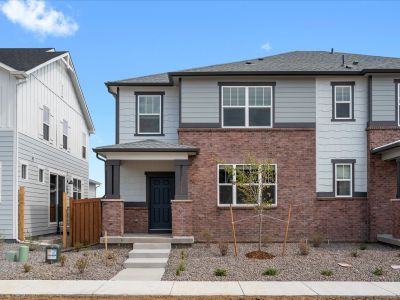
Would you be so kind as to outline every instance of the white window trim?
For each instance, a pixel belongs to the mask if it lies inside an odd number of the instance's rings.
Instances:
[[[334,166],[335,170],[334,174],[335,178],[334,177],[335,183],[335,197],[340,198],[346,198],[353,197],[353,164],[351,163],[335,163]],[[338,181],[343,181],[350,182],[350,195],[338,195],[337,186]],[[350,179],[337,179],[337,166],[350,166]]]
[[[354,100],[353,97],[353,87],[350,85],[335,85],[334,88],[334,119],[337,120],[352,120],[353,118],[353,104],[352,104]],[[337,88],[344,88],[342,87],[350,88],[350,101],[340,101],[338,102],[336,99],[336,92]],[[349,103],[349,117],[337,117],[337,103],[345,103]]]
[[[50,127],[50,121],[51,117],[50,108],[44,105],[42,113],[43,113],[42,118],[42,139],[47,142],[50,142],[51,138]],[[49,129],[49,136],[48,134],[49,139],[47,140],[45,139],[44,134],[43,128],[43,124],[47,125]],[[44,115],[47,108],[48,112],[48,123],[45,122],[44,117]]]
[[[74,186],[73,181],[76,180],[80,181],[81,183],[81,189],[80,191],[81,195],[81,199],[83,199],[83,181],[81,177],[73,176],[70,178],[72,179],[72,183],[71,186],[72,190],[71,197],[73,197],[74,191]]]
[[[37,180],[39,184],[45,184],[46,180],[45,179],[46,173],[46,169],[44,167],[40,166],[38,166],[38,169]],[[40,181],[40,170],[43,170],[43,181]]]
[[[88,159],[87,142],[87,137],[86,133],[82,133],[82,140],[81,155],[81,159],[86,160]],[[85,157],[83,157],[83,147],[85,147]]]
[[[235,168],[236,170],[236,166],[249,165],[244,163],[237,164],[233,164],[225,163],[223,164],[217,164],[217,206],[220,207],[230,207],[231,205],[231,204],[220,204],[220,191],[219,187],[220,185],[231,186],[231,184],[224,183],[220,184],[219,181],[219,167],[222,166],[231,166]],[[237,199],[236,200],[237,194],[237,189],[236,185],[232,183],[232,194],[233,192],[232,202],[232,207],[253,207],[257,205],[258,204],[238,204],[236,203]],[[278,169],[277,164],[270,164],[270,165],[275,167],[275,183],[273,184],[268,184],[270,185],[274,185],[275,187],[275,203],[270,206],[273,207],[277,207],[278,201]],[[233,177],[233,182],[237,181],[236,180],[236,172],[234,172]],[[261,179],[261,175],[259,172],[259,183]],[[259,196],[260,197],[261,195],[261,191],[260,189]]]
[[[24,161],[20,161],[20,176],[19,176],[21,181],[29,181],[29,166],[28,162]],[[26,167],[26,178],[23,178],[22,175],[22,165],[25,165]]]
[[[151,94],[147,94],[145,95],[137,95],[137,102],[138,100],[137,107],[137,128],[138,126],[137,133],[140,135],[160,135],[162,130],[162,95],[158,94],[150,95]],[[140,97],[148,97],[146,96],[153,97],[159,97],[160,107],[160,112],[158,113],[140,113],[140,105],[139,101]],[[140,116],[142,116],[142,115],[146,116],[146,115],[150,116],[152,115],[159,116],[159,131],[157,132],[150,132],[152,133],[146,132],[141,132],[140,127]]]
[[[272,128],[273,126],[273,105],[274,101],[273,96],[274,95],[273,90],[273,86],[269,85],[257,86],[223,86],[225,85],[221,86],[221,120],[222,128]],[[271,96],[271,105],[268,106],[249,106],[249,88],[256,88],[254,87],[261,88],[270,88]],[[254,108],[270,108],[270,113],[271,125],[269,126],[249,126],[249,107]],[[245,88],[245,105],[243,106],[225,106],[223,100],[224,87],[225,88]],[[227,108],[245,108],[245,126],[225,126],[224,123],[224,108]]]
[[[70,150],[69,149],[69,143],[70,145],[69,136],[69,124],[67,120],[63,119],[61,123],[62,123],[62,133],[61,148],[66,151]],[[68,137],[67,138],[67,144],[65,149],[64,147],[64,136]],[[66,123],[67,127],[67,134],[65,134],[64,129],[64,122]]]

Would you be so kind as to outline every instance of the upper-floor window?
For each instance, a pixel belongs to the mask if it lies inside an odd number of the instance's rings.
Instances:
[[[38,179],[39,183],[44,183],[44,169],[40,168],[38,168]]]
[[[222,127],[272,127],[273,109],[273,86],[222,86]]]
[[[73,181],[73,199],[80,199],[82,198],[81,185],[81,180],[74,178]]]
[[[28,168],[27,164],[21,164],[21,179],[26,180],[28,179]]]
[[[43,129],[42,127],[43,133],[43,139],[49,141],[50,131],[50,111],[48,107],[44,106],[43,109]]]
[[[63,149],[67,150],[68,148],[68,122],[65,120],[63,120],[63,136],[62,145]]]
[[[332,120],[335,121],[345,121],[354,120],[354,82],[332,82],[333,92],[332,90],[333,95]]]
[[[136,93],[137,97],[136,134],[141,135],[145,135],[162,134],[162,103],[163,93],[147,94]]]
[[[83,133],[82,136],[82,158],[85,159],[86,159],[86,140],[87,142],[86,134]]]

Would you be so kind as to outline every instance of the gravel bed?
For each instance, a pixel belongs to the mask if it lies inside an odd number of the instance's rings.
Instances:
[[[113,257],[107,258],[105,254],[104,246],[101,245],[83,248],[79,251],[62,252],[66,257],[66,261],[63,268],[60,263],[51,264],[45,263],[45,254],[44,250],[38,250],[30,251],[28,263],[32,266],[31,271],[27,273],[24,272],[23,263],[11,262],[6,261],[5,256],[6,251],[13,250],[18,251],[19,244],[11,243],[0,244],[0,280],[108,280],[115,276],[119,271],[123,269],[123,262],[125,261],[132,246],[109,246],[109,252],[113,253]],[[76,261],[83,257],[87,258],[89,263],[82,275],[75,266]]]
[[[189,248],[174,248],[171,252],[166,270],[162,280],[195,281],[230,281],[234,280],[249,281],[298,281],[302,280],[313,281],[331,280],[336,281],[400,281],[400,270],[393,270],[390,265],[400,265],[400,249],[398,248],[375,243],[366,243],[367,250],[359,250],[361,244],[349,243],[338,243],[324,244],[319,248],[311,248],[308,256],[300,256],[297,243],[289,243],[287,247],[287,253],[285,257],[280,256],[281,252],[281,244],[270,244],[262,249],[274,255],[275,258],[268,260],[249,259],[245,257],[246,253],[257,250],[257,244],[238,244],[239,255],[235,258],[233,244],[229,244],[229,251],[227,256],[221,257],[218,246],[214,244],[208,249],[205,244],[196,244]],[[175,273],[183,250],[185,257],[185,269],[179,277]],[[227,270],[227,276],[223,277],[214,276],[215,268],[223,268]],[[275,268],[279,273],[274,276],[261,275],[266,268]],[[322,269],[329,269],[333,271],[333,276],[324,276],[320,274]],[[379,276],[372,274],[375,268],[383,268],[383,275]],[[353,266],[349,268],[339,266],[338,262],[345,262]],[[359,257],[352,257],[352,251],[357,251]]]

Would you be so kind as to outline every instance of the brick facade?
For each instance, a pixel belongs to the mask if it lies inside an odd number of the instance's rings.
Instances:
[[[124,231],[127,233],[147,233],[148,231],[148,208],[146,207],[125,207],[124,212]]]
[[[173,236],[193,236],[193,200],[171,200],[172,218],[172,232]]]
[[[392,221],[392,232],[393,237],[398,238],[400,238],[400,199],[392,199],[391,201]]]
[[[113,199],[102,199],[102,224],[103,230],[102,228],[103,236],[106,230],[108,236],[122,236],[124,233],[124,205],[123,200]]]
[[[380,154],[372,154],[368,150],[368,162],[369,166],[368,171],[368,181],[369,225],[370,229],[369,234],[369,239],[375,242],[377,234],[390,234],[392,231],[392,216],[390,200],[396,197],[397,178],[396,171],[396,161],[383,161]],[[368,148],[369,150],[400,139],[400,130],[397,128],[370,128],[368,131]]]

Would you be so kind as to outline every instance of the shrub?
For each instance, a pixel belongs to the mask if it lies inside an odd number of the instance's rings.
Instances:
[[[333,275],[333,271],[329,269],[324,269],[320,271],[321,275],[326,276],[331,276]]]
[[[183,271],[185,271],[185,264],[184,260],[180,260],[180,261],[177,267],[176,271],[176,275],[179,276],[180,276]]]
[[[84,273],[84,272],[87,267],[89,263],[88,259],[84,257],[83,257],[81,258],[80,258],[76,261],[75,266],[81,274]]]
[[[317,248],[320,247],[321,243],[322,243],[323,239],[322,235],[318,233],[314,233],[311,237],[310,240],[313,246],[313,247]]]
[[[374,274],[376,276],[382,276],[383,274],[383,268],[379,267],[375,268],[372,272],[372,274]]]
[[[354,250],[356,251],[352,251],[351,254],[351,256],[355,258],[358,257],[359,257],[359,255],[358,251]]]
[[[204,230],[206,231],[203,231],[202,235],[205,242],[206,247],[209,248],[211,247],[212,236],[210,232],[208,230]]]
[[[110,260],[115,258],[115,253],[112,251],[106,251],[105,254],[105,258]]]
[[[262,274],[262,275],[267,276],[274,276],[278,274],[278,270],[274,268],[268,268],[264,270]]]
[[[366,250],[367,248],[367,246],[366,245],[362,245],[358,248],[361,250]]]
[[[224,241],[223,242],[219,242],[218,245],[220,252],[221,256],[226,256],[228,252],[229,247],[229,243]]]
[[[27,273],[31,271],[32,267],[30,264],[26,263],[24,263],[23,268],[25,273]]]
[[[67,259],[66,255],[61,255],[60,257],[60,261],[61,267],[64,267],[65,265],[65,263]]]
[[[214,275],[217,276],[227,276],[227,270],[223,268],[218,268],[214,270]]]
[[[180,255],[180,259],[182,260],[186,259],[186,254],[184,250],[181,250]]]
[[[310,251],[309,246],[307,240],[300,240],[299,244],[298,245],[299,251],[301,255],[305,255],[304,256],[309,254],[309,249]]]

